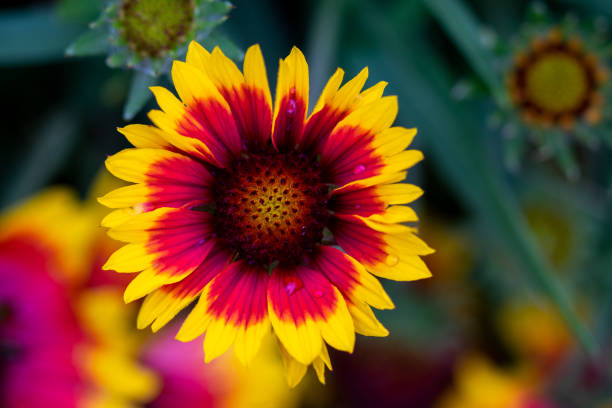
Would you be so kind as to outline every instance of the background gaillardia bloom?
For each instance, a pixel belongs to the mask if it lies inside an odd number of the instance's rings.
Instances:
[[[577,122],[583,120],[592,125],[600,123],[602,116],[602,96],[599,88],[606,82],[607,72],[600,64],[596,57],[583,48],[582,41],[577,37],[568,38],[558,29],[552,29],[544,36],[533,38],[529,48],[515,55],[513,66],[507,77],[507,83],[512,101],[526,122],[543,127],[558,127],[569,130],[573,129]]]
[[[607,108],[612,92],[606,57],[602,52],[606,36],[595,29],[579,24],[572,17],[555,24],[550,21],[547,14],[541,11],[536,22],[528,22],[518,34],[515,45],[507,50],[503,71],[508,99],[502,105],[498,116],[504,123],[503,132],[506,144],[505,152],[507,165],[512,169],[517,169],[528,149],[528,143],[537,148],[537,154],[542,158],[553,157],[568,178],[576,178],[580,172],[576,157],[578,148],[581,144],[593,149],[603,142],[608,142],[609,113]],[[501,43],[498,48],[504,48]]]
[[[433,251],[417,237],[415,228],[401,224],[418,220],[414,211],[405,205],[423,194],[419,187],[403,183],[407,169],[422,159],[422,152],[407,149],[417,130],[391,126],[398,110],[396,96],[383,96],[384,82],[362,91],[368,73],[366,68],[340,88],[344,73],[339,68],[326,85],[311,114],[307,116],[309,86],[307,61],[297,47],[280,63],[274,109],[261,51],[256,44],[245,55],[243,73],[217,47],[211,53],[192,41],[185,62],[174,61],[172,78],[180,99],[162,87],[151,88],[161,108],[148,114],[155,126],[132,125],[119,129],[135,147],[110,156],[105,163],[113,175],[136,184],[117,189],[100,198],[100,202],[115,209],[102,221],[113,238],[129,243],[112,255],[104,267],[119,272],[140,272],[124,291],[127,302],[146,296],[138,317],[138,327],[158,330],[194,300],[199,299],[176,336],[187,342],[205,333],[204,346],[206,362],[222,354],[232,345],[239,360],[247,364],[255,355],[264,336],[273,328],[281,346],[292,386],[298,383],[311,363],[322,381],[325,366],[331,367],[326,346],[352,352],[356,333],[384,337],[388,332],[376,319],[370,307],[392,309],[393,304],[374,275],[396,280],[414,280],[431,276],[420,256]]]
[[[107,54],[106,62],[109,67],[123,67],[136,70],[124,111],[124,119],[130,119],[140,110],[150,97],[147,87],[161,82],[159,76],[169,72],[172,61],[185,56],[189,42],[193,40],[209,45],[223,44],[226,50],[231,50],[231,57],[242,58],[243,54],[228,38],[214,30],[227,19],[227,15],[233,6],[230,2],[221,0],[113,0],[108,2],[99,18],[90,25],[90,29],[79,37],[66,49],[66,54],[72,56]]]

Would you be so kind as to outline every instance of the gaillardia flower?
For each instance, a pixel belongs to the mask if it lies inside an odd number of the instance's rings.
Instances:
[[[520,112],[526,122],[544,127],[551,127],[555,126],[570,130],[575,126],[576,122],[583,120],[590,124],[600,123],[602,116],[602,96],[599,88],[606,82],[607,73],[594,55],[583,49],[582,43],[578,37],[566,38],[559,29],[553,29],[545,36],[533,39],[528,49],[515,55],[514,64],[506,79],[512,101]]]
[[[414,211],[405,205],[423,194],[419,187],[403,183],[407,169],[422,159],[422,152],[407,149],[417,130],[391,126],[398,110],[396,96],[383,96],[384,82],[362,91],[368,72],[366,68],[340,88],[343,72],[339,68],[326,85],[311,114],[307,115],[309,87],[307,61],[296,47],[280,63],[274,109],[261,51],[257,45],[248,48],[242,73],[217,47],[211,53],[192,41],[185,62],[175,61],[171,73],[180,100],[163,87],[151,87],[161,109],[148,113],[155,126],[130,125],[120,130],[134,146],[106,159],[106,166],[113,175],[136,184],[117,189],[100,198],[100,202],[116,210],[103,219],[111,237],[129,243],[112,255],[104,267],[119,272],[140,272],[124,291],[127,302],[146,296],[138,317],[138,326],[158,330],[195,299],[199,299],[176,336],[187,342],[205,333],[204,343],[205,361],[211,361],[232,346],[239,360],[246,363],[253,358],[271,325],[280,342],[292,385],[298,383],[311,362],[322,380],[325,365],[330,366],[326,345],[352,352],[356,333],[383,337],[388,332],[376,319],[370,307],[392,309],[393,304],[374,275],[397,280],[414,280],[431,276],[420,256],[433,251],[417,237],[415,228],[401,224],[418,220]]]
[[[218,0],[113,0],[107,4],[98,20],[90,24],[90,29],[75,41],[65,52],[69,55],[89,55],[108,52],[107,64],[112,67],[124,66],[142,71],[153,76],[168,71],[173,59],[184,56],[188,45],[191,40],[203,41],[208,39],[214,28],[225,21],[232,6],[230,2]]]
[[[66,50],[68,56],[81,56],[101,54],[107,54],[106,63],[112,68],[123,67],[136,70],[124,110],[124,119],[129,120],[140,110],[150,97],[147,87],[160,83],[159,75],[168,73],[173,59],[184,58],[189,43],[193,40],[207,44],[223,44],[225,49],[231,51],[231,57],[242,59],[243,53],[229,39],[215,30],[221,24],[228,18],[228,14],[233,7],[230,2],[222,0],[111,0],[106,4],[100,17],[90,24],[90,29],[77,38]]]
[[[553,157],[568,178],[575,178],[579,175],[578,152],[581,143],[590,148],[595,148],[602,142],[608,141],[605,135],[608,131],[609,121],[608,105],[612,94],[608,74],[607,62],[600,51],[605,43],[599,34],[569,20],[557,25],[546,22],[527,24],[520,34],[512,52],[505,56],[507,60],[503,73],[507,94],[507,106],[503,106],[500,114],[504,119],[503,131],[506,144],[506,160],[509,168],[519,168],[523,153],[528,151],[528,143],[536,147],[537,153],[541,158]]]

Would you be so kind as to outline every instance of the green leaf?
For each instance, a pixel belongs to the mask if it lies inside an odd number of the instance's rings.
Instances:
[[[124,120],[131,120],[144,106],[148,102],[152,95],[149,87],[157,84],[157,79],[141,72],[136,71],[134,75],[130,88],[126,102],[124,106],[123,116]]]
[[[307,58],[309,63],[310,90],[322,90],[326,82],[328,73],[332,71],[335,67],[334,57],[337,53],[339,42],[339,31],[341,16],[344,6],[344,0],[336,1],[319,1],[318,7],[316,8],[308,39]],[[315,96],[309,99],[315,101]]]
[[[461,0],[423,0],[424,3],[446,32],[454,43],[463,53],[472,67],[487,85],[490,91],[498,103],[504,104],[505,94],[502,84],[493,67],[492,63],[494,56],[492,52],[484,46],[481,37],[481,28],[479,23],[469,9],[463,4]]]
[[[524,156],[526,147],[526,140],[523,134],[521,134],[519,129],[513,124],[507,124],[502,131],[504,139],[504,160],[507,168],[514,172],[518,171],[521,166],[521,160]]]
[[[84,28],[77,24],[71,24],[61,20],[57,15],[54,8],[49,6],[39,6],[24,10],[12,11],[5,11],[0,13],[0,65],[35,64],[63,59],[65,49]]]
[[[126,65],[130,56],[125,50],[119,49],[110,55],[106,59],[106,63],[109,67],[113,68],[117,68]]]
[[[109,48],[109,43],[108,34],[103,30],[93,29],[85,32],[66,49],[66,55],[71,56],[86,56],[102,54],[106,53]]]

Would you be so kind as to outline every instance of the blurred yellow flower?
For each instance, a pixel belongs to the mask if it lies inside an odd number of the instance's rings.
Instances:
[[[529,376],[525,373],[505,371],[496,367],[484,357],[477,355],[470,355],[460,360],[456,369],[454,387],[443,396],[435,408],[526,408],[537,406],[544,408],[554,408],[538,400],[536,390]],[[531,405],[537,401],[542,405]]]
[[[77,196],[71,189],[60,187],[54,187],[44,191],[4,212],[0,217],[0,240],[4,240],[18,237],[24,237],[49,253],[49,261],[55,265],[53,273],[55,278],[59,279],[73,286],[83,282],[89,261],[90,247],[96,232],[96,220],[90,213],[83,211]]]
[[[243,366],[233,354],[225,354],[208,364],[201,364],[204,360],[204,350],[196,342],[182,343],[172,337],[178,326],[174,324],[161,331],[158,335],[149,337],[149,341],[144,345],[143,361],[160,375],[163,381],[163,387],[158,397],[148,405],[152,408],[174,408],[179,400],[181,408],[196,408],[207,406],[226,408],[258,407],[289,408],[297,406],[301,399],[304,387],[293,390],[288,388],[283,365],[272,336],[268,336],[264,339],[260,353],[251,361],[248,367]]]
[[[93,384],[84,402],[84,408],[132,407],[134,402],[145,403],[151,401],[157,394],[161,387],[160,380],[154,371],[138,362],[139,354],[143,339],[137,332],[132,329],[136,312],[135,308],[126,308],[122,302],[121,287],[103,286],[102,287],[85,289],[78,297],[76,308],[87,336],[88,340],[78,351],[79,362],[84,374]]]
[[[539,368],[545,370],[552,368],[567,351],[572,344],[572,337],[568,332],[564,323],[558,313],[550,304],[532,301],[524,301],[507,304],[501,311],[499,321],[500,331],[508,346],[522,357],[526,358],[528,363],[534,364]]]

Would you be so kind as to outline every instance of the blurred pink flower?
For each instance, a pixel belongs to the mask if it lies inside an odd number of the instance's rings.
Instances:
[[[16,236],[0,242],[0,295],[0,306],[2,313],[0,320],[0,340],[2,344],[0,355],[2,362],[0,389],[0,406],[8,408],[22,408],[49,407],[50,401],[57,407],[73,407],[77,405],[82,386],[77,367],[72,358],[72,350],[81,341],[82,336],[71,308],[66,288],[51,276],[51,271],[56,267],[50,260],[50,248],[40,244],[36,237]]]

